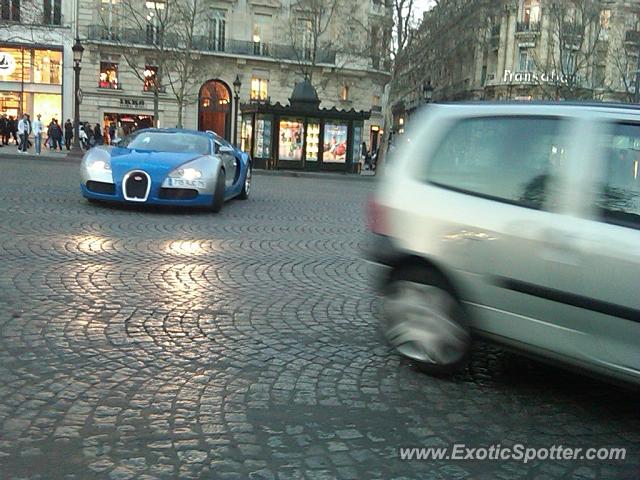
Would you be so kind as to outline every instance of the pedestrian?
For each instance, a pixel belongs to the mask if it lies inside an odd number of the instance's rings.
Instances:
[[[62,151],[62,139],[63,133],[57,119],[54,118],[52,128],[52,141],[54,150],[58,149]]]
[[[110,122],[108,133],[109,137],[109,143],[112,144],[114,143],[116,132],[115,122]]]
[[[81,147],[81,148],[85,149],[89,149],[88,138],[87,133],[86,133],[84,125],[80,125],[79,128],[79,139]]]
[[[31,133],[33,130],[32,126],[32,122],[29,114],[27,114],[27,118],[28,128],[29,133]],[[32,144],[30,140],[29,136],[27,136],[27,150],[31,148]]]
[[[22,154],[27,152],[28,139],[30,131],[29,129],[30,125],[28,121],[27,114],[24,114],[22,118],[18,123],[16,129],[19,139],[18,149]]]
[[[42,131],[43,133],[44,127],[43,123],[41,120],[41,116],[42,115],[38,114],[36,119],[32,125],[34,135],[35,149],[37,155],[40,155],[41,153]]]
[[[65,146],[67,151],[71,150],[70,149],[72,140],[74,136],[73,125],[70,119],[67,119],[67,120],[64,125],[64,132]]]
[[[116,130],[116,138],[120,140],[121,140],[124,138],[125,134],[125,132],[122,126],[122,122],[118,122]]]
[[[17,121],[13,116],[9,116],[8,124],[9,134],[13,139],[15,145],[19,145],[18,139],[17,136]]]
[[[0,147],[2,147],[9,144],[8,143],[9,135],[7,115],[4,112],[0,118]]]
[[[87,149],[91,148],[95,143],[93,132],[93,130],[91,126],[88,122],[84,122],[84,129],[87,139]]]
[[[48,124],[47,129],[47,142],[46,142],[49,149],[51,149],[55,150],[54,131],[54,119],[52,118],[51,122]]]
[[[99,123],[96,123],[94,130],[95,145],[102,145],[103,143],[103,138],[101,130]]]

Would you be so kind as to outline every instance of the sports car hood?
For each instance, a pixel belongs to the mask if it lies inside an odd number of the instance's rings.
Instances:
[[[132,150],[125,148],[111,148],[111,167],[115,178],[122,178],[123,175],[134,169],[140,169],[146,171],[151,177],[156,179],[163,178],[176,168],[181,165],[197,158],[202,157],[202,155],[194,152],[184,153],[161,152],[140,150]]]

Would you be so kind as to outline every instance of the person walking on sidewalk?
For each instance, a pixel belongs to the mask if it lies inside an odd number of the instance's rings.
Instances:
[[[27,118],[27,114],[24,114],[22,119],[18,122],[17,127],[17,131],[19,138],[19,143],[18,150],[23,153],[27,152],[28,139],[30,131],[29,129],[30,125]]]
[[[52,133],[53,149],[55,150],[59,148],[62,152],[62,134],[63,136],[62,130],[56,118],[53,121],[52,129],[51,127]]]
[[[16,134],[17,132],[17,121],[13,116],[9,116],[8,125],[8,129],[10,137],[12,137],[14,141],[15,145],[19,145],[18,139]]]
[[[0,147],[2,147],[6,145],[8,145],[9,134],[8,121],[6,114],[2,114],[0,118]]]
[[[33,133],[34,133],[35,151],[37,155],[41,154],[42,139],[42,135],[44,128],[43,122],[41,120],[41,116],[42,115],[38,114],[36,120],[32,123]]]
[[[94,130],[95,145],[102,145],[103,143],[103,137],[100,125],[99,123],[96,123]]]
[[[73,125],[70,119],[69,119],[65,122],[64,126],[64,130],[65,146],[67,151],[71,150],[70,149],[72,140],[74,136]]]

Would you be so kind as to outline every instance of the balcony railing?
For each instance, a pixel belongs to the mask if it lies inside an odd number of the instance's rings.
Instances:
[[[627,30],[625,34],[625,42],[631,44],[635,45],[639,45],[640,43],[640,31],[634,30]]]
[[[267,42],[256,42],[244,40],[228,39],[212,39],[207,35],[193,37],[192,43],[193,50],[208,52],[223,52],[228,54],[267,57],[275,59],[298,61],[310,61],[311,54],[309,50],[296,50],[290,45]],[[162,39],[165,48],[184,48],[184,41],[174,34],[167,33],[163,35],[156,31],[120,28],[109,28],[102,25],[91,25],[88,29],[88,39],[94,41],[107,41],[128,44],[150,45],[148,44],[158,45]],[[335,64],[336,54],[335,50],[319,49],[316,55],[316,63]]]
[[[527,22],[523,21],[521,22],[517,22],[516,27],[516,33],[539,33],[541,28],[540,22],[533,22],[529,21]]]

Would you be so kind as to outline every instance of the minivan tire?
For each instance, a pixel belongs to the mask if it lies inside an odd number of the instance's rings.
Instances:
[[[392,271],[383,293],[383,332],[388,342],[403,356],[411,360],[419,370],[434,376],[449,376],[461,370],[468,363],[471,347],[471,333],[464,309],[445,279],[437,272],[425,267],[409,266]]]

